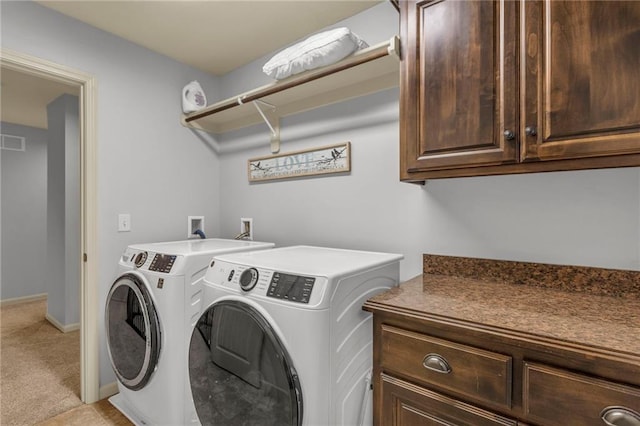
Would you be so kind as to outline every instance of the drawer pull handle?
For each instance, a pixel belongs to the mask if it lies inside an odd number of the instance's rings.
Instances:
[[[614,406],[604,408],[600,414],[600,415],[604,423],[608,426],[640,426],[640,413],[624,407]]]
[[[446,374],[450,373],[452,370],[448,362],[439,354],[432,353],[425,356],[423,360],[423,366],[428,369],[439,373]]]

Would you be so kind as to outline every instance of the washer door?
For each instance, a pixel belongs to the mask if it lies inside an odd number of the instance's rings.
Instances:
[[[301,425],[303,412],[302,395],[299,379],[288,354],[269,323],[256,309],[241,301],[225,300],[214,304],[203,313],[192,333],[189,351],[189,376],[194,404],[200,422],[204,425],[214,424],[219,425],[239,424],[254,425]]]
[[[107,298],[105,313],[108,349],[112,366],[118,379],[123,385],[132,390],[139,390],[147,384],[156,368],[160,352],[160,325],[157,313],[147,287],[139,276],[131,274],[125,274],[118,278],[112,286]]]

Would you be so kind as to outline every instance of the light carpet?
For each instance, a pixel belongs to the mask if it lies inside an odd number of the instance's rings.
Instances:
[[[32,425],[82,405],[80,398],[80,340],[79,331],[63,333],[53,326],[45,319],[46,309],[46,301],[35,301],[4,306],[0,308],[0,425]]]

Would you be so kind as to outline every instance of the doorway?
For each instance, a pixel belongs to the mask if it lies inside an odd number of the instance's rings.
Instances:
[[[6,49],[0,49],[0,63],[2,68],[49,80],[79,87],[80,181],[80,252],[82,257],[80,266],[80,399],[86,403],[91,403],[99,400],[98,326],[98,305],[97,218],[97,183],[96,166],[97,162],[96,123],[96,81],[93,76],[55,63]]]

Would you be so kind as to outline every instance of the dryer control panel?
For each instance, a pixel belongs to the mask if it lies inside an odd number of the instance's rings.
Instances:
[[[274,272],[266,296],[275,298],[288,300],[301,303],[309,303],[309,299],[316,279],[314,277],[310,277]]]
[[[329,283],[328,278],[320,275],[303,275],[290,271],[281,271],[250,265],[233,263],[218,259],[214,259],[206,273],[204,280],[205,285],[216,287],[222,287],[244,297],[263,299],[267,299],[273,302],[298,305],[302,309],[326,309],[325,297]]]

